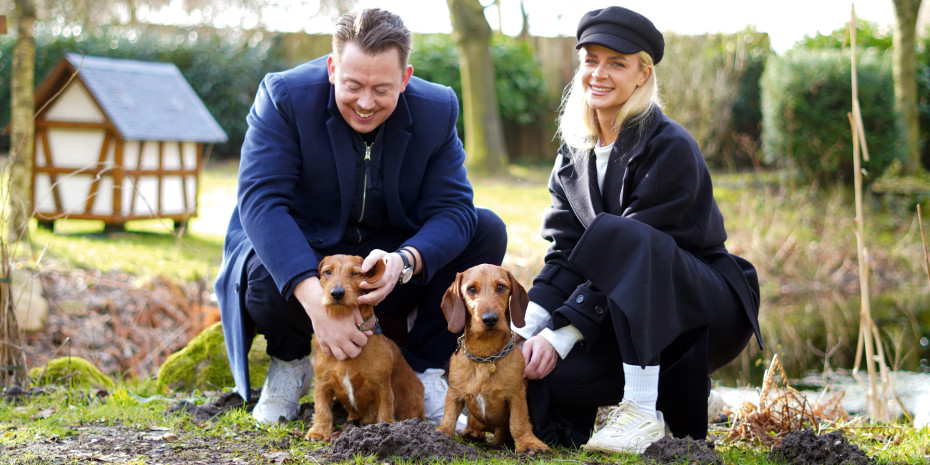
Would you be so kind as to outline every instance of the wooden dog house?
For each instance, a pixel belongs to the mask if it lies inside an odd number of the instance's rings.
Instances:
[[[161,218],[173,219],[176,228],[184,227],[190,218],[196,216],[200,173],[206,148],[227,141],[227,136],[174,64],[86,56],[68,53],[36,90],[35,150],[32,176],[34,215],[46,227],[57,218],[69,218],[102,220],[107,227],[122,227],[128,220]]]

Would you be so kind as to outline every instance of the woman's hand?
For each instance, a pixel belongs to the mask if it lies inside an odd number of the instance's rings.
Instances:
[[[526,363],[524,375],[527,379],[536,380],[544,378],[554,369],[559,357],[557,352],[553,346],[543,337],[539,335],[535,335],[524,342],[522,350]]]

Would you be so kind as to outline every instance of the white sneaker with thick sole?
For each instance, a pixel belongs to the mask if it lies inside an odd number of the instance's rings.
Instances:
[[[441,422],[443,417],[446,394],[449,388],[448,383],[443,377],[445,371],[439,368],[430,368],[421,373],[416,373],[424,387],[424,396],[425,420],[437,427]]]
[[[592,450],[619,453],[624,452],[642,454],[648,446],[666,436],[666,427],[662,413],[657,411],[655,416],[642,410],[635,401],[626,400],[610,410],[607,420],[604,426],[594,434],[584,446],[585,450]]]
[[[279,359],[272,356],[259,399],[251,415],[259,422],[265,424],[277,423],[282,416],[286,422],[294,420],[299,412],[299,400],[309,389],[313,376],[313,367],[308,357],[304,357],[288,362]]]

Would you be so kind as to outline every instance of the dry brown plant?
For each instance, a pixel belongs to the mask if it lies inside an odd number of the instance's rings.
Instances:
[[[831,392],[825,391],[821,397],[822,401],[812,402],[788,384],[788,379],[776,353],[764,376],[758,405],[746,401],[738,408],[725,440],[729,442],[746,441],[756,443],[769,447],[780,444],[782,438],[790,432],[808,428],[817,431],[828,425],[838,426],[849,419],[848,413],[841,407],[844,391]]]

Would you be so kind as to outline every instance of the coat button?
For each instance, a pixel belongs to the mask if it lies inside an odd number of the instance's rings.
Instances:
[[[599,306],[595,306],[594,311],[595,314],[598,315],[603,315],[604,311],[604,309],[602,306],[598,305]]]
[[[582,295],[578,295],[576,298],[576,303],[580,304],[583,303],[584,299],[584,296]]]
[[[312,243],[310,244],[318,245],[323,243],[322,239],[318,238],[312,238],[310,242]]]
[[[235,292],[238,293],[239,291],[239,283],[236,283],[235,286]]]

